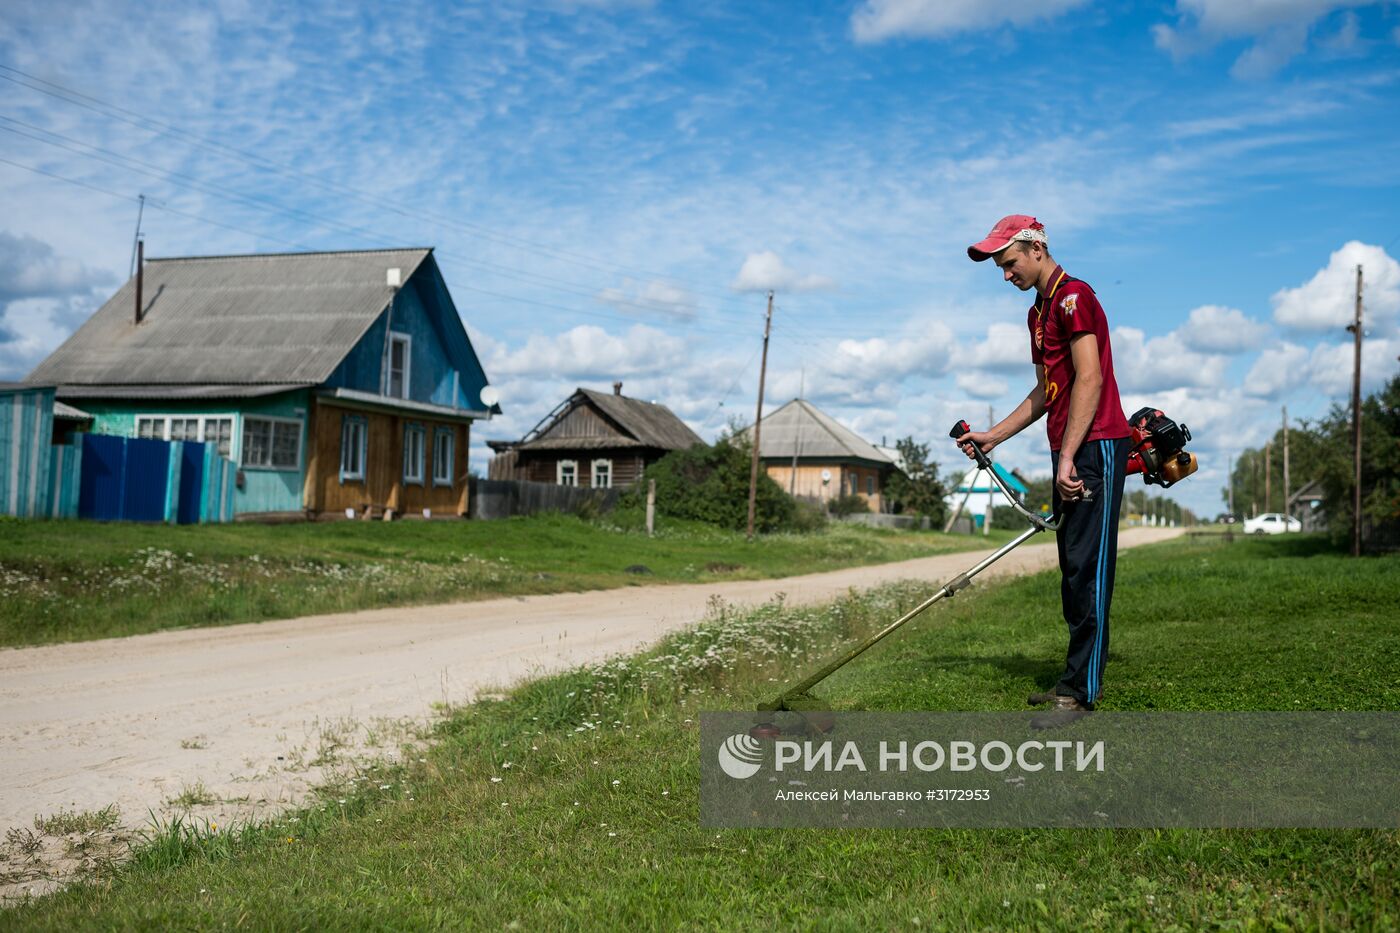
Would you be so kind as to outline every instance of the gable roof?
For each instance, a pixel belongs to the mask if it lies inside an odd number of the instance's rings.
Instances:
[[[429,248],[151,259],[143,269],[143,320],[134,325],[135,279],[130,280],[28,376],[28,380],[61,385],[316,385],[326,380],[384,310],[393,294],[385,279],[388,268],[400,267],[404,283],[432,253]]]
[[[970,493],[989,492],[997,489],[990,478],[983,476],[980,468],[973,466],[964,474],[955,490],[956,493]],[[1022,480],[1013,473],[994,461],[992,466],[996,473],[1009,488],[1023,496],[1028,492],[1028,488]]]
[[[666,406],[616,394],[580,388],[577,393],[587,398],[612,420],[644,445],[666,449],[686,449],[704,441]]]
[[[492,441],[487,444],[496,450],[596,449],[607,447],[657,448],[664,450],[686,449],[705,442],[666,406],[616,394],[580,388],[516,444]],[[590,404],[616,425],[627,437],[581,437],[577,436],[549,437],[549,430],[578,406],[585,403]]]
[[[760,458],[790,458],[856,459],[892,465],[894,460],[804,399],[794,399],[762,419]],[[751,437],[753,429],[751,425],[741,433]]]

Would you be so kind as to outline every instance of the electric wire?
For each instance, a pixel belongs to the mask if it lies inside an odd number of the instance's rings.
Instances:
[[[687,285],[692,289],[725,301],[736,300],[732,292],[713,291],[711,287],[673,275],[638,268],[549,246],[466,221],[426,211],[413,212],[352,186],[326,180],[274,160],[208,139],[174,125],[0,63],[0,79],[61,100],[149,132],[153,127],[168,135],[176,136],[203,150],[234,158],[261,169],[308,182],[329,192],[349,196],[366,204],[413,219],[428,218],[434,222],[526,251],[534,252],[597,271],[604,267],[624,273]]]
[[[266,198],[243,194],[220,184],[205,181],[188,173],[162,169],[145,162],[0,114],[0,130],[149,177],[163,180],[242,204],[348,232],[376,245],[382,243],[383,235],[376,231],[298,208],[287,207]],[[599,301],[599,293],[579,290],[573,284],[548,276],[484,261],[458,256],[456,261],[485,269],[503,277],[532,283],[580,297]],[[680,304],[660,300],[640,302],[617,296],[604,299],[609,304],[630,306],[644,312],[668,314],[656,304],[671,304],[679,309]],[[711,312],[711,316],[722,317],[741,324],[741,319]],[[685,325],[688,317],[672,314],[678,324]],[[45,135],[41,136],[3,123],[14,124]]]

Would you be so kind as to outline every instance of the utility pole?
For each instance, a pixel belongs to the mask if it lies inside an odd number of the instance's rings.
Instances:
[[[1363,268],[1359,263],[1356,269],[1355,315],[1353,324],[1348,328],[1354,335],[1354,368],[1352,388],[1354,467],[1352,556],[1359,556],[1361,541],[1361,455],[1362,447],[1360,379],[1361,372]]]
[[[138,244],[141,239],[141,226],[144,209],[144,205],[145,197],[143,193],[138,195],[138,216],[134,238],[129,274],[129,278],[135,274]]]
[[[760,458],[761,423],[766,372],[766,362],[771,326],[774,293],[769,291],[767,297],[767,309],[766,313],[756,417],[755,421],[748,504],[747,529],[747,539],[751,541],[754,535],[757,484]]]
[[[795,489],[801,443],[802,419],[801,399],[805,392],[805,366],[801,371],[798,402],[799,406],[797,428],[792,462],[789,494],[795,498]]]
[[[1233,484],[1233,468],[1231,455],[1227,454],[1227,505],[1228,513],[1233,519],[1234,515]]]
[[[1265,481],[1264,498],[1264,509],[1266,513],[1271,510],[1271,441],[1266,441],[1265,450],[1264,477]]]
[[[1291,507],[1290,498],[1291,492],[1288,435],[1288,423],[1286,404],[1282,409],[1283,453],[1283,492],[1284,512],[1286,516],[1291,516]]]

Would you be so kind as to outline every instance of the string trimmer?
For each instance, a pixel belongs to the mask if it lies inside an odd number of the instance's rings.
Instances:
[[[994,468],[991,459],[976,444],[969,444],[978,467],[988,473],[1011,507],[1030,522],[1030,528],[967,570],[954,576],[926,600],[805,679],[788,687],[775,698],[760,705],[759,711],[797,711],[828,710],[831,706],[808,693],[812,688],[941,600],[950,598],[971,584],[972,579],[1029,539],[1043,532],[1057,530],[1063,516],[1058,512],[1048,518],[1031,512],[1020,503]],[[1189,429],[1179,426],[1156,409],[1142,409],[1130,421],[1132,443],[1127,473],[1143,473],[1144,483],[1168,486],[1196,470],[1196,458],[1181,449],[1190,438]],[[967,422],[959,420],[948,435],[955,439],[971,431]]]

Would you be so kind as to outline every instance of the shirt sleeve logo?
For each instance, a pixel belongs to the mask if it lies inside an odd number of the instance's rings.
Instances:
[[[1069,294],[1062,300],[1061,307],[1063,313],[1067,316],[1073,315],[1076,309],[1078,296],[1077,294]]]

